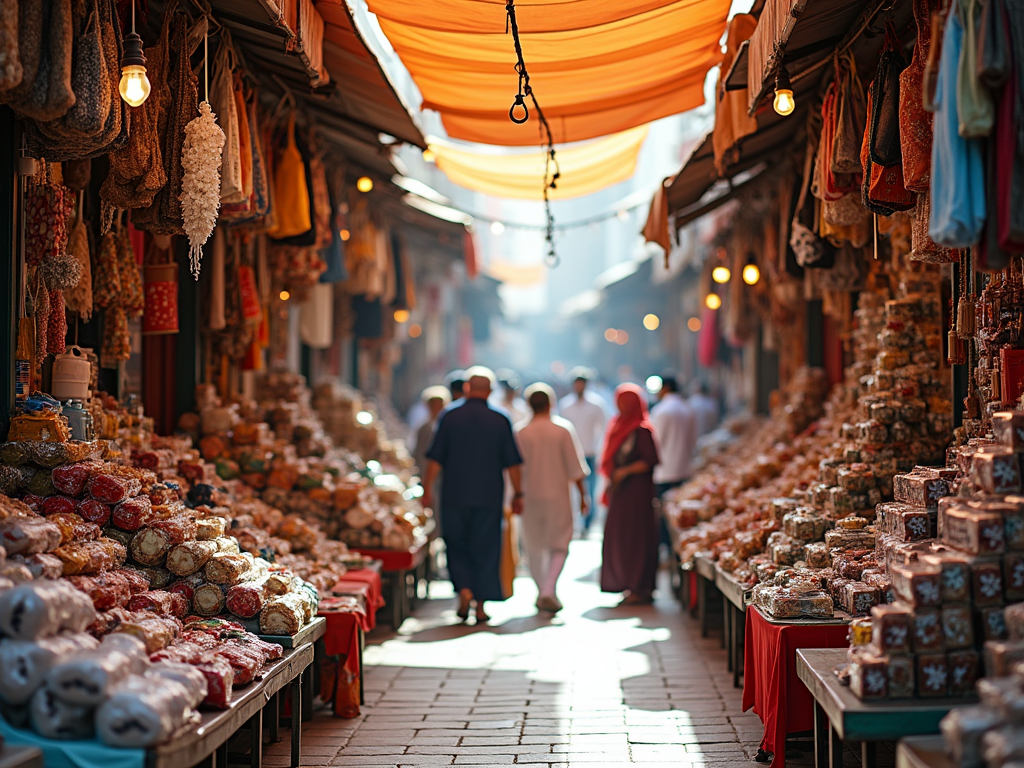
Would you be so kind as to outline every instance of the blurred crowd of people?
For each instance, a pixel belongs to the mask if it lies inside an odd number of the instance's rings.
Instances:
[[[501,580],[503,525],[507,539],[511,516],[518,516],[529,571],[538,588],[537,610],[555,614],[562,608],[556,589],[574,534],[585,538],[603,508],[603,556],[600,580],[602,591],[623,594],[623,604],[643,604],[652,601],[661,545],[671,545],[657,499],[691,478],[699,438],[716,428],[720,417],[719,404],[703,383],[694,383],[688,395],[675,376],[650,377],[647,389],[627,382],[612,392],[613,408],[602,394],[607,388],[586,368],[572,369],[569,391],[559,399],[553,386],[539,381],[522,391],[514,371],[476,367],[450,373],[444,383],[427,387],[410,414],[409,448],[422,472],[425,505],[433,508],[446,548],[449,574],[458,595],[457,616],[467,621],[472,611],[478,624],[488,620],[484,602],[507,599],[509,589]]]

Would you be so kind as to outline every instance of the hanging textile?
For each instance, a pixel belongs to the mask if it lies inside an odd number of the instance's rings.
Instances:
[[[740,45],[751,37],[757,25],[757,17],[747,13],[734,16],[729,22],[726,38],[725,49],[719,71],[714,128],[712,138],[715,166],[720,176],[724,176],[726,172],[725,155],[740,139],[757,131],[757,118],[748,115],[747,108],[749,97],[747,88],[732,90],[725,90],[725,78],[732,66]]]
[[[437,166],[452,182],[471,190],[500,197],[533,200],[543,200],[543,185],[538,181],[544,178],[546,151],[517,154],[492,154],[462,149],[450,143],[432,142],[429,148],[435,153]],[[648,126],[644,125],[582,145],[557,149],[560,176],[556,188],[548,191],[551,199],[569,199],[593,193],[634,176],[639,151],[648,133]]]
[[[181,162],[185,138],[185,126],[200,114],[198,108],[197,78],[190,65],[189,57],[202,40],[206,22],[205,18],[200,19],[193,31],[196,35],[190,35],[189,18],[184,13],[176,12],[170,3],[167,11],[171,16],[170,43],[168,51],[169,60],[167,81],[170,93],[170,104],[164,115],[158,118],[157,133],[162,139],[161,155],[167,182],[155,196],[150,207],[133,210],[132,215],[133,226],[157,234],[184,234],[180,200],[184,171]]]
[[[931,35],[931,15],[941,8],[942,0],[914,0],[913,11],[917,34],[917,38],[911,62],[900,76],[899,125],[903,165],[904,185],[909,191],[922,192],[928,189],[930,178],[933,114],[924,108],[924,75],[932,44]]]
[[[331,346],[333,339],[333,323],[334,287],[330,284],[318,284],[311,288],[305,301],[300,305],[299,314],[299,329],[302,342],[313,349],[326,349]]]
[[[730,0],[595,0],[567,3],[550,0],[530,0],[517,4],[521,39],[533,86],[558,144],[617,133],[703,104],[705,75],[722,58],[719,43],[725,29]],[[504,3],[473,0],[432,0],[423,3],[406,0],[369,0],[369,8],[424,96],[422,108],[438,110],[450,137],[483,143],[520,146],[537,144],[538,129],[511,124],[508,114],[515,88],[512,42],[506,32]]]
[[[209,102],[217,119],[217,123],[224,132],[225,139],[220,170],[221,184],[221,204],[241,203],[247,199],[243,189],[240,126],[235,96],[233,70],[234,54],[227,39],[223,38],[213,64],[210,82]]]
[[[144,336],[171,334],[179,333],[178,296],[178,266],[170,249],[171,241],[168,236],[153,236],[145,258],[144,268],[145,280],[144,286],[145,303],[142,332]]]
[[[652,242],[660,246],[664,253],[666,268],[671,250],[671,239],[668,212],[668,199],[667,188],[668,179],[658,186],[653,196],[645,225],[642,232],[646,242]]]
[[[9,90],[19,85],[23,76],[18,40],[20,8],[25,6],[30,0],[6,0],[0,7],[0,92]]]
[[[17,86],[0,93],[0,102],[5,103],[22,116],[41,121],[55,120],[63,116],[74,103],[75,98],[71,82],[74,22],[71,0],[53,0],[49,2],[26,0],[19,8],[20,13],[18,50],[22,67],[22,78]]]
[[[68,254],[75,258],[80,265],[81,277],[77,285],[73,288],[65,292],[65,302],[68,310],[73,315],[87,322],[92,318],[93,306],[91,260],[88,231],[84,222],[79,218],[73,226],[69,238],[67,249]]]
[[[931,202],[929,234],[936,243],[955,248],[970,247],[979,241],[985,217],[984,160],[980,140],[961,138],[958,129],[957,84],[959,63],[963,40],[963,28],[959,11],[959,2],[955,0],[945,28],[935,99],[936,108],[932,154]]]
[[[959,134],[965,138],[978,138],[988,136],[992,130],[995,118],[994,105],[991,93],[979,79],[979,63],[978,42],[982,5],[980,0],[961,0],[957,6],[963,28],[963,47],[959,62],[956,88],[959,125]]]
[[[278,156],[274,168],[274,205],[275,227],[267,233],[271,238],[282,239],[306,233],[311,228],[311,202],[307,187],[305,163],[295,141],[295,115],[293,110],[289,117],[285,144]]]
[[[224,229],[218,226],[213,233],[212,255],[210,269],[210,284],[208,302],[209,312],[207,320],[207,328],[212,331],[220,331],[226,327],[225,309],[226,301],[225,276],[226,249]]]

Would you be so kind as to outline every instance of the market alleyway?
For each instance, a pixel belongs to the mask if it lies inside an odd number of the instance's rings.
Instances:
[[[452,600],[437,599],[421,603],[398,635],[373,636],[366,650],[366,706],[358,720],[338,720],[321,711],[304,732],[303,766],[438,766],[447,765],[618,766],[634,764],[680,768],[750,766],[763,730],[754,713],[740,713],[740,690],[734,689],[718,636],[701,640],[697,623],[683,614],[670,594],[651,607],[616,608],[617,596],[599,592],[600,541],[575,541],[558,591],[567,608],[553,620],[536,615],[536,590],[530,578],[517,578],[514,598],[503,604],[488,604],[493,620],[488,627],[457,624]],[[265,766],[287,766],[287,740],[266,750]],[[788,754],[787,765],[801,768],[814,764],[809,748],[800,755]],[[435,584],[435,597],[451,594],[449,583]]]

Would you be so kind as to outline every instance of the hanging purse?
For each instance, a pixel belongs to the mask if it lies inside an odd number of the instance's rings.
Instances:
[[[809,224],[814,222],[814,201],[808,193],[815,161],[815,149],[809,141],[805,154],[805,160],[799,196],[796,205],[792,222],[789,244],[793,251],[799,267],[830,268],[834,262],[834,249],[814,232]]]
[[[887,23],[885,41],[873,84],[874,99],[870,113],[870,140],[869,149],[871,162],[885,166],[898,165],[902,160],[899,124],[899,106],[900,74],[908,67],[899,49],[898,38],[891,23]]]
[[[30,39],[19,41],[19,51],[26,51],[31,44],[31,39],[38,33],[38,65],[30,80],[24,72],[20,86],[10,92],[11,99],[8,103],[17,112],[23,116],[42,121],[53,120],[63,116],[74,103],[75,99],[71,83],[71,72],[73,45],[73,13],[71,0],[36,0],[25,5],[41,5],[39,27],[29,30]],[[30,22],[35,23],[34,13]]]
[[[933,134],[933,114],[924,107],[924,85],[926,65],[930,55],[933,43],[931,36],[931,13],[941,5],[941,0],[914,0],[914,15],[917,31],[917,38],[911,62],[900,76],[900,107],[899,122],[904,185],[908,191],[919,192],[928,190],[930,183],[931,161],[931,150]]]
[[[855,59],[850,55],[845,62],[836,61],[836,70],[841,73],[838,93],[839,111],[833,146],[831,167],[833,174],[845,174],[860,175],[862,171],[860,159],[860,149],[865,129],[867,115],[864,89],[857,72]]]
[[[75,102],[64,117],[63,122],[68,129],[89,136],[97,134],[103,129],[111,107],[110,74],[107,70],[103,47],[98,0],[89,0],[86,4],[86,19],[83,27],[74,40],[74,56],[71,80],[75,98]]]
[[[883,216],[891,216],[894,212],[911,210],[916,204],[916,195],[904,188],[903,177],[903,169],[901,164],[886,166],[875,164],[870,157],[869,144],[869,133],[865,131],[861,152],[861,160],[863,164],[863,179],[861,193],[861,201],[864,208],[873,213]],[[868,89],[868,106],[872,107],[875,94],[875,82]]]
[[[30,181],[25,199],[26,219],[25,248],[26,260],[29,265],[40,264],[45,258],[63,256],[68,242],[69,224],[73,211],[75,196],[73,192],[62,185],[54,183],[51,178],[51,166],[44,161],[42,171],[43,181]]]

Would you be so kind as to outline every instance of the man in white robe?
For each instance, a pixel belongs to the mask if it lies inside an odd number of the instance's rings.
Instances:
[[[586,514],[588,502],[584,481],[589,472],[579,440],[571,423],[550,413],[556,395],[547,384],[533,384],[526,392],[526,399],[533,413],[533,417],[517,426],[517,440],[523,460],[522,471],[523,504],[522,531],[531,574],[538,587],[537,609],[555,614],[563,607],[556,595],[556,584],[565,563],[573,533],[573,516],[570,489],[574,483],[580,492],[581,514]]]

